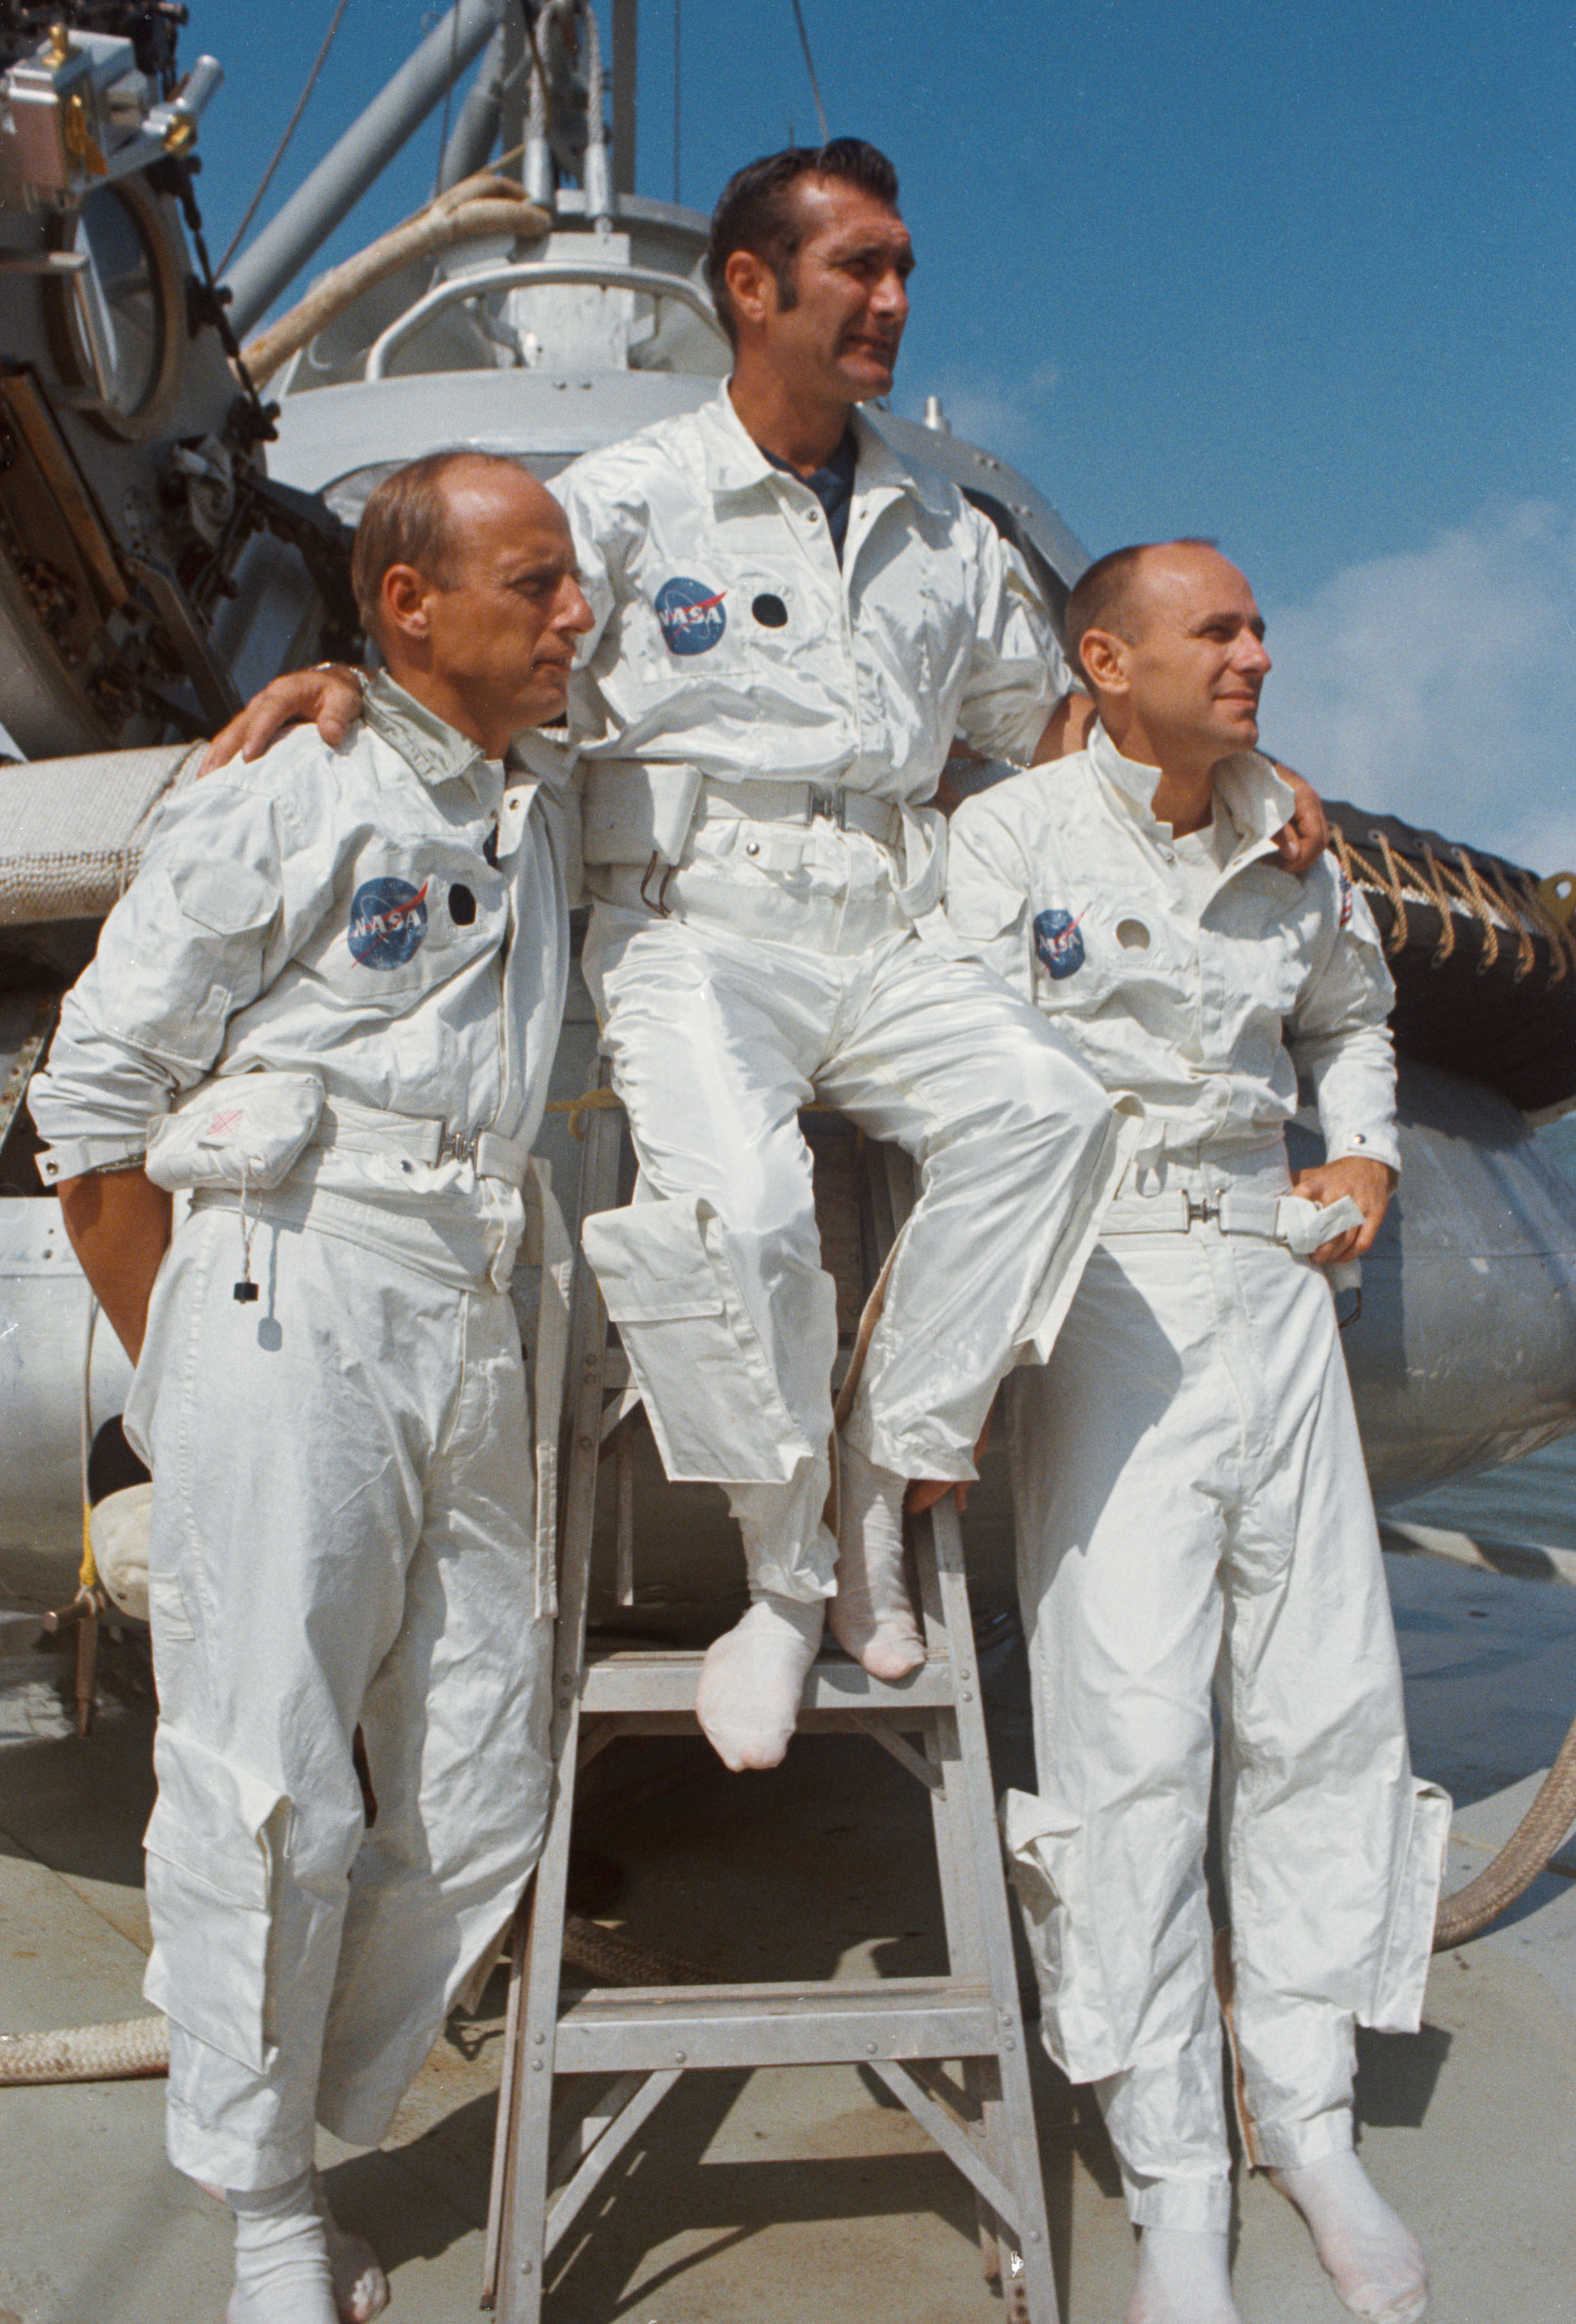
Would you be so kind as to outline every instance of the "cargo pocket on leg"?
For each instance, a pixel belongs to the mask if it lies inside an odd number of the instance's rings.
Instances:
[[[1405,1840],[1394,1877],[1391,1906],[1369,2009],[1358,2011],[1359,2022],[1378,2032],[1412,2033],[1419,2027],[1452,1815],[1452,1800],[1438,1784],[1415,1780]]]
[[[593,1215],[583,1224],[583,1242],[641,1392],[669,1478],[748,1484],[787,1482],[813,1448],[787,1408],[730,1262],[727,1232],[708,1203],[661,1201]]]
[[[145,1838],[148,1901],[156,1941],[144,1984],[145,1997],[189,2035],[253,2071],[263,2071],[268,2037],[268,1962],[276,1853],[290,1805],[286,1796],[255,1774],[179,1730],[161,1725],[154,1739],[158,1796]]]

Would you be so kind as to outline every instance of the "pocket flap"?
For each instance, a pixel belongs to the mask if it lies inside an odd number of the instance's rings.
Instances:
[[[724,1306],[714,1269],[702,1243],[694,1206],[663,1202],[595,1214],[585,1220],[581,1237],[612,1319],[618,1323],[659,1323],[723,1314]]]
[[[269,1909],[272,1861],[267,1825],[287,1796],[251,1770],[224,1757],[192,1737],[161,1721],[155,1738],[154,1758],[158,1795],[144,1840],[145,1849],[233,1902],[263,1914]]]

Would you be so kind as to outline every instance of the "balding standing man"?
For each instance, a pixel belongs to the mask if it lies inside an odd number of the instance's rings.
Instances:
[[[312,2178],[315,2121],[363,2145],[379,2142],[465,1976],[507,1920],[537,1856],[548,1811],[551,1578],[537,1571],[524,1378],[508,1281],[523,1221],[521,1183],[545,1102],[567,977],[566,817],[557,791],[519,761],[533,725],[562,715],[576,640],[591,623],[563,511],[513,462],[460,454],[420,461],[382,484],[361,518],[353,567],[363,614],[385,659],[353,738],[331,748],[309,728],[168,803],[134,888],[111,916],[31,1097],[74,1248],[137,1370],[125,1423],[152,1470],[152,1620],[161,1710],[146,1887],[155,1943],[145,1991],[171,2020],[167,2145],[177,2168],[225,2193],[238,2222],[230,2324],[336,2324],[328,2238]],[[364,2245],[336,2290],[342,2317],[372,2315],[388,2292]],[[351,1748],[363,1730],[377,1815],[368,1830]],[[171,1242],[171,1190],[192,1188],[192,1208]]]
[[[1129,2324],[1240,2324],[1228,2281],[1229,2165],[1203,1856],[1215,1751],[1211,1690],[1220,1703],[1222,1834],[1241,2112],[1249,2153],[1304,2214],[1341,2299],[1369,2324],[1416,2324],[1427,2303],[1423,2253],[1365,2177],[1352,2150],[1353,2023],[1396,2032],[1418,2026],[1450,1804],[1410,1773],[1394,1627],[1325,1267],[1361,1258],[1378,1230],[1396,1174],[1389,982],[1370,916],[1328,854],[1300,881],[1277,863],[1272,841],[1290,796],[1256,745],[1265,630],[1246,577],[1206,543],[1172,541],[1101,558],[1072,592],[1066,628],[1100,711],[1083,752],[1008,780],[962,807],[950,829],[948,910],[954,927],[1064,1034],[1109,1090],[1142,1100],[1145,1128],[1046,1367],[1016,1373],[1008,1389],[1018,1553],[1033,1669],[1038,1794],[1009,1794],[1006,1831],[1042,1982],[1046,2046],[1073,2080],[1096,2085],[1142,2242]],[[1299,1067],[1313,1081],[1330,1158],[1291,1181],[1282,1130],[1296,1107]]]

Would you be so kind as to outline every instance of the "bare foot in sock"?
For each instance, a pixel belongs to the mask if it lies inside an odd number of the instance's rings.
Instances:
[[[876,1466],[844,1441],[840,1441],[839,1552],[835,1572],[836,1593],[828,1609],[829,1624],[839,1645],[871,1675],[889,1683],[901,1679],[925,1661],[925,1647],[908,1595],[903,1567],[902,1503],[906,1480]]]
[[[1302,2214],[1311,2231],[1316,2254],[1346,2309],[1369,2324],[1417,2324],[1426,2312],[1428,2284],[1425,2257],[1415,2237],[1372,2186],[1354,2153],[1343,2150],[1302,2166],[1270,2171],[1271,2181]]]
[[[1140,2234],[1138,2273],[1124,2324],[1242,2324],[1230,2288],[1227,2234],[1146,2227]]]
[[[319,2172],[312,2174],[313,2200],[324,2227],[337,2324],[370,2324],[389,2307],[392,2288],[373,2245],[364,2236],[342,2228],[329,2207]]]
[[[303,2172],[296,2181],[263,2190],[227,2190],[225,2199],[235,2217],[235,2282],[226,2311],[226,2324],[337,2324],[323,2224],[315,2204],[310,2172]]]
[[[701,1728],[725,1766],[734,1772],[771,1768],[781,1762],[795,1729],[806,1678],[818,1649],[825,1620],[825,1601],[802,1602],[763,1593],[734,1628],[713,1643],[703,1661],[696,1711]]]

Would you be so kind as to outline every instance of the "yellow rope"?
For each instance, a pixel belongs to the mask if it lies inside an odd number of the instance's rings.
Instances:
[[[91,1540],[90,1523],[90,1507],[85,1498],[82,1506],[82,1556],[78,1573],[79,1590],[91,1593],[98,1588],[99,1578]]]

